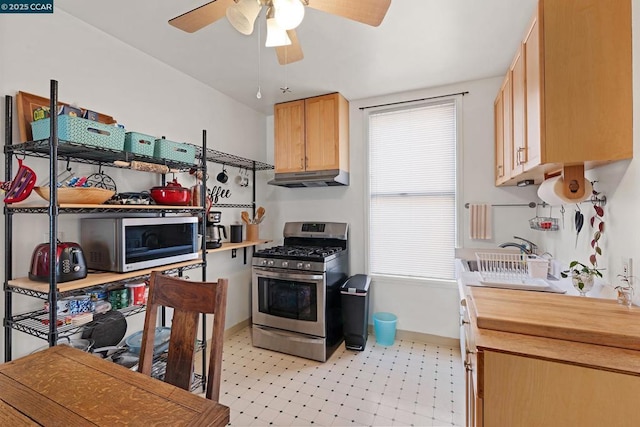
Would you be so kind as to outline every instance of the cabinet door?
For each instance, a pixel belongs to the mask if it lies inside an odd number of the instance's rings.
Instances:
[[[285,103],[276,104],[274,108],[274,153],[275,173],[299,172],[304,170],[305,146],[305,105],[304,100],[299,100]]]
[[[340,97],[337,93],[305,99],[306,135],[306,170],[312,171],[319,170],[340,169]]]
[[[504,146],[504,128],[503,130],[504,118],[502,112],[503,109],[502,92],[500,92],[497,97],[494,103],[494,120],[495,142],[495,181],[496,185],[501,184],[505,179],[505,169]]]
[[[483,419],[486,426],[628,426],[637,425],[637,397],[640,392],[640,377],[564,363],[491,351],[484,351]],[[562,344],[558,344],[559,352]]]
[[[512,177],[524,171],[524,165],[527,161],[526,140],[526,120],[525,89],[525,69],[524,58],[522,54],[522,48],[520,48],[517,53],[511,69],[512,91],[512,112],[513,116],[512,127],[513,142],[512,143],[513,151],[511,165]]]
[[[494,104],[495,130],[495,151],[496,157],[495,162],[496,168],[495,173],[496,181],[496,185],[502,184],[511,178],[512,137],[511,84],[510,76],[507,74]]]
[[[586,161],[606,161],[632,158],[634,141],[633,96],[635,84],[632,48],[632,6],[638,6],[637,0],[604,1],[600,0],[582,0],[578,1],[543,1],[539,23],[542,43],[541,50],[544,60],[543,90],[544,134],[543,162],[575,163]]]
[[[527,156],[525,170],[528,170],[540,164],[542,156],[541,150],[544,146],[542,139],[544,136],[541,132],[542,127],[541,117],[543,117],[541,108],[543,96],[541,81],[542,73],[541,74],[540,36],[538,20],[537,14],[534,18],[526,37],[523,45],[525,68],[526,108],[526,138]]]

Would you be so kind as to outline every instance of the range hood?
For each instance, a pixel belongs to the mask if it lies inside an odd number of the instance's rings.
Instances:
[[[349,185],[349,173],[345,171],[337,169],[331,170],[314,171],[283,173],[276,173],[274,179],[268,182],[268,184],[291,188],[314,187],[341,186],[345,186]]]

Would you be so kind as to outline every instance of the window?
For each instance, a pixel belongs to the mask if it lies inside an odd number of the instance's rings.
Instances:
[[[457,132],[456,99],[449,99],[443,102],[415,105],[399,109],[374,111],[369,114],[369,269],[371,274],[449,280],[454,278],[454,251],[456,239],[456,154]]]

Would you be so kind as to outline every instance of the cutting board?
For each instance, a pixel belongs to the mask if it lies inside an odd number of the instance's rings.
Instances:
[[[626,307],[612,300],[534,292],[488,288],[469,287],[468,290],[475,313],[478,328],[553,338],[636,350],[640,350],[640,307]]]

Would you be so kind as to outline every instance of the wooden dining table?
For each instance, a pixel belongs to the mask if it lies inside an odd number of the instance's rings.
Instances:
[[[65,345],[59,345],[0,365],[0,426],[42,425],[47,426],[77,426],[86,425],[109,426],[117,425],[172,426],[223,426],[229,423],[230,411],[228,407],[172,385],[131,370],[99,357]]]

